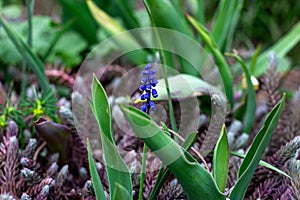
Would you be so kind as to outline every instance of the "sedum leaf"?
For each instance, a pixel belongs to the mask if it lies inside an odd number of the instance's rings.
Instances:
[[[218,189],[214,180],[210,173],[203,168],[197,161],[193,159],[191,155],[187,152],[175,142],[156,125],[152,120],[145,116],[143,112],[133,107],[121,106],[123,112],[137,136],[143,140],[146,144],[162,161],[173,173],[181,184],[189,199],[196,199],[201,200],[212,199],[216,200],[223,199],[225,200],[225,195],[221,193]]]
[[[127,167],[120,155],[114,141],[113,137],[112,126],[112,122],[110,108],[108,101],[107,96],[104,89],[98,80],[94,74],[92,85],[93,108],[92,109],[99,126],[102,143],[103,152],[110,189],[111,199],[116,190],[115,185],[116,181],[123,186],[131,195],[132,192],[132,187],[131,178]]]
[[[229,166],[228,161],[229,163],[229,149],[225,125],[223,125],[219,139],[217,143],[214,151],[213,162],[213,175],[215,179],[220,191],[224,192],[225,190],[228,173]]]
[[[238,180],[229,196],[233,200],[238,200],[243,199],[246,192],[247,188],[256,169],[258,165],[269,142],[273,132],[276,127],[284,105],[285,95],[280,101],[271,111],[266,118],[263,126],[258,133],[253,142],[245,158],[240,167],[238,174]]]

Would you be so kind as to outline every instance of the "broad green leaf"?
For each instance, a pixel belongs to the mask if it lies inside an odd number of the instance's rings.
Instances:
[[[226,95],[231,106],[232,108],[234,103],[233,98],[233,82],[231,72],[227,63],[226,62],[225,58],[220,51],[217,46],[217,45],[212,36],[205,27],[198,22],[193,18],[187,14],[187,18],[197,31],[207,46],[208,46],[214,57],[214,59],[218,68],[224,84],[225,90]]]
[[[29,47],[15,31],[11,28],[9,24],[6,23],[3,19],[1,13],[0,15],[0,22],[11,40],[20,53],[26,60],[29,65],[29,66],[34,73],[43,91],[52,93],[49,83],[44,73],[44,65],[41,61],[32,51]]]
[[[234,200],[238,200],[243,199],[246,192],[248,186],[254,173],[258,165],[269,142],[273,132],[276,127],[284,105],[285,95],[284,95],[280,102],[275,106],[266,118],[263,126],[258,133],[253,142],[245,158],[240,167],[238,174],[238,180],[236,184],[230,194],[230,199]]]
[[[188,160],[193,158],[181,147],[175,142],[166,134],[151,120],[147,117],[144,116],[143,112],[133,107],[120,106],[123,112],[137,136],[143,140],[146,144],[162,161],[173,173],[181,184],[189,199],[194,199],[201,200],[212,199],[216,200],[220,199],[225,200],[225,195],[221,193],[218,189],[214,180],[210,173],[203,168],[199,163],[194,160],[190,161]],[[186,157],[190,157],[189,159]]]
[[[251,78],[251,73],[249,69],[244,62],[238,55],[234,54],[226,54],[233,57],[234,57],[242,67],[244,71],[245,76],[247,85],[247,92],[246,109],[243,121],[243,131],[249,134],[250,134],[255,120],[256,106],[256,95],[255,91]]]
[[[156,180],[150,195],[149,200],[154,200],[158,194],[160,190],[163,185],[163,184],[168,177],[171,172],[170,169],[167,168],[163,173],[157,175]],[[192,133],[188,135],[184,142],[183,141],[182,147],[187,151],[191,148],[197,139],[198,137],[198,132],[192,132]],[[165,127],[164,130],[166,133]],[[162,169],[163,168],[159,169],[162,170]]]
[[[126,165],[122,159],[115,144],[112,129],[112,122],[110,108],[108,101],[107,96],[104,89],[94,74],[92,85],[92,89],[93,107],[92,109],[99,126],[105,163],[108,179],[111,198],[112,198],[115,191],[115,183],[117,182],[120,184],[131,194],[132,190],[132,186],[131,179],[128,169]]]
[[[217,143],[214,151],[213,162],[213,175],[215,179],[220,191],[224,192],[226,187],[226,183],[228,174],[229,164],[228,166],[229,158],[229,149],[225,125],[223,125],[219,139]]]
[[[221,91],[217,88],[209,84],[201,79],[191,75],[184,74],[181,74],[177,75],[168,77],[169,88],[170,90],[172,100],[173,99],[182,99],[195,96],[207,95],[211,95],[213,93],[220,93]],[[167,100],[168,96],[166,90],[166,85],[164,79],[159,79],[157,84],[156,89],[159,95],[157,98],[153,98],[152,100]],[[140,98],[134,102],[141,102]]]
[[[89,168],[92,180],[95,193],[96,197],[97,200],[106,200],[106,199],[103,187],[97,170],[95,162],[93,157],[91,148],[90,143],[88,137],[87,140],[87,146],[88,154]]]
[[[281,62],[289,51],[299,43],[300,39],[300,22],[298,22],[290,31],[277,42],[271,47],[269,48],[262,54],[258,57],[256,66],[254,70],[253,75],[257,77],[261,75],[265,72],[268,65],[268,54],[273,51],[276,55],[279,61]],[[279,68],[281,68],[281,66],[286,67],[288,66],[283,66],[288,63],[284,62],[283,65],[279,62]]]
[[[241,11],[243,1],[237,0],[221,0],[219,4],[218,11],[216,12],[215,21],[212,31],[212,35],[216,42],[219,48],[220,49],[224,52],[226,50],[225,47],[227,41],[231,39],[227,38],[233,36],[233,31],[235,28],[238,21],[239,14]]]
[[[281,170],[264,161],[260,160],[259,165],[260,165],[267,168],[277,172],[280,174],[281,174],[287,177],[287,178],[291,178],[290,176]],[[243,158],[243,160],[246,156],[237,152],[231,152],[229,153],[240,158]]]
[[[131,195],[128,192],[123,186],[116,182],[115,185],[116,190],[115,191],[113,196],[113,200],[127,200],[132,199]]]

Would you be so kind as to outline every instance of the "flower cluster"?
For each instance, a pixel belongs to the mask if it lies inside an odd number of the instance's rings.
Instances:
[[[146,102],[141,108],[142,111],[148,113],[150,110],[151,108],[154,112],[156,109],[156,108],[153,101],[151,101],[151,95],[153,98],[157,98],[158,96],[156,89],[154,89],[158,82],[155,78],[154,76],[156,72],[155,70],[151,69],[152,68],[152,64],[147,64],[142,72],[143,77],[141,79],[142,84],[139,89],[144,93],[141,96],[141,100],[146,100]]]

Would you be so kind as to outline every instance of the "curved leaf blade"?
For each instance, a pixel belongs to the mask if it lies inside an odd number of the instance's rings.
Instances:
[[[131,199],[131,196],[126,189],[127,188],[125,188],[120,184],[116,182],[115,185],[116,190],[115,191],[113,196],[113,200],[127,200]]]
[[[97,170],[95,162],[93,157],[91,148],[90,143],[88,138],[87,140],[88,158],[89,163],[89,167],[93,184],[94,189],[96,197],[97,200],[106,200],[106,199],[103,187]]]
[[[214,151],[213,162],[213,175],[220,190],[220,191],[224,192],[225,190],[228,173],[229,166],[228,161],[229,163],[229,149],[225,125],[223,125],[219,139],[217,143]]]
[[[233,80],[231,72],[227,63],[223,55],[217,46],[217,45],[212,36],[207,29],[192,17],[188,15],[187,14],[187,18],[197,31],[201,37],[202,39],[209,48],[213,55],[217,66],[219,71],[222,78],[225,89],[226,95],[231,106],[232,108],[234,103],[233,96]]]
[[[263,153],[267,146],[270,140],[272,134],[277,124],[282,111],[284,105],[285,95],[284,95],[280,102],[275,106],[266,118],[263,126],[255,138],[245,158],[240,167],[238,175],[238,180],[231,193],[230,194],[230,199],[234,200],[238,200],[243,199],[246,192],[247,188],[256,169],[262,157]]]
[[[259,165],[265,167],[274,171],[285,176],[290,179],[291,177],[286,173],[270,164],[262,160],[260,160]],[[229,153],[240,158],[243,158],[244,160],[245,157],[246,156],[237,152],[231,152]]]
[[[255,91],[251,78],[251,73],[249,69],[246,65],[245,63],[238,55],[234,54],[226,54],[235,58],[242,67],[244,71],[246,79],[247,87],[247,92],[246,110],[243,121],[243,131],[249,134],[251,132],[253,124],[255,120],[256,104],[256,95]]]
[[[189,154],[182,149],[184,148],[181,147],[162,131],[149,117],[145,117],[143,113],[139,110],[133,107],[121,106],[123,112],[126,118],[129,122],[137,136],[143,140],[146,144],[168,167],[174,174],[181,184],[184,190],[187,194],[189,199],[195,199],[202,200],[206,199],[225,200],[225,195],[221,193],[218,189],[214,180],[210,173],[205,170],[200,164],[195,161],[189,161],[187,157]]]
[[[115,184],[116,182],[120,183],[131,195],[132,192],[132,187],[131,178],[127,167],[125,163],[119,153],[114,141],[113,137],[112,126],[112,122],[110,108],[108,101],[107,96],[104,89],[100,83],[95,75],[93,77],[92,88],[93,106],[92,110],[94,114],[99,126],[102,143],[103,152],[104,156],[110,191],[111,199],[116,189]]]

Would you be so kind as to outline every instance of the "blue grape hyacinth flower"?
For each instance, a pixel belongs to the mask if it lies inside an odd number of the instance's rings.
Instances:
[[[151,95],[153,98],[157,98],[158,96],[157,90],[153,88],[157,85],[158,81],[157,81],[154,76],[156,72],[153,68],[152,70],[152,64],[147,64],[142,72],[142,76],[141,80],[142,84],[139,89],[143,92],[143,93],[140,98],[146,101],[144,105],[141,108],[142,111],[148,113],[149,113],[150,109],[154,111],[157,110],[153,101],[151,101]]]

